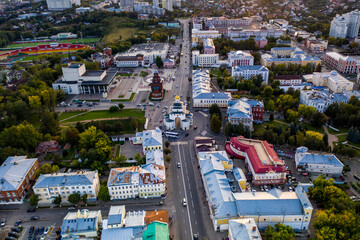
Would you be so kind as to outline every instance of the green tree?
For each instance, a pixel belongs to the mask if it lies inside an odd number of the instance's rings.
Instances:
[[[163,68],[163,62],[160,56],[156,56],[155,62],[158,68]]]
[[[38,195],[37,194],[33,194],[30,198],[30,205],[33,207],[37,206],[39,201],[40,200]]]
[[[59,172],[59,167],[56,165],[50,166],[52,165],[45,163],[47,164],[43,164],[38,171],[39,171],[39,174],[47,174],[57,172]]]
[[[297,120],[298,116],[298,112],[295,111],[291,109],[288,109],[286,112],[286,119],[291,122],[295,122]]]
[[[269,225],[266,227],[264,235],[266,240],[290,240],[295,239],[296,234],[295,233],[293,229],[289,226],[283,225],[285,224],[278,223],[273,227]]]
[[[171,160],[171,155],[170,157],[169,155],[165,157],[165,161],[169,163]]]
[[[86,205],[87,204],[88,194],[84,193],[81,197],[81,201]]]
[[[138,163],[141,159],[141,157],[140,153],[136,153],[134,157],[134,158]]]
[[[115,163],[119,166],[123,166],[126,161],[126,157],[123,155],[120,156],[113,159],[113,160],[117,162]]]
[[[98,199],[104,201],[109,201],[110,199],[111,198],[107,187],[103,185],[101,185],[98,193]]]
[[[49,133],[50,135],[55,136],[57,133],[59,129],[59,123],[57,119],[55,118],[53,113],[46,109],[42,114],[41,121],[41,125],[40,129],[43,134]]]
[[[172,152],[169,148],[165,148],[164,151],[165,155],[167,155],[171,153]]]
[[[117,106],[111,106],[109,109],[109,111],[113,113],[119,111],[119,107]]]
[[[79,203],[81,199],[81,197],[79,193],[75,192],[75,193],[70,194],[68,198],[68,201],[71,203],[75,205]]]
[[[318,128],[319,127],[320,127],[326,123],[328,121],[328,117],[324,114],[320,112],[315,112],[312,116],[311,121],[311,125]]]
[[[53,201],[54,204],[59,205],[60,205],[62,201],[62,197],[59,195],[56,197],[55,198]]]
[[[20,148],[30,151],[28,152],[33,152],[36,147],[42,140],[43,137],[41,133],[38,132],[34,126],[30,124],[25,121],[21,124],[12,126],[9,128],[5,128],[0,134],[0,146],[4,147],[9,146],[16,148]]]
[[[168,148],[170,147],[170,142],[166,141],[165,143],[165,147]]]
[[[210,121],[210,130],[215,133],[219,133],[221,129],[221,121],[218,115],[214,114],[213,114]]]
[[[121,111],[124,107],[124,104],[123,103],[119,103],[118,106]]]
[[[212,118],[213,114],[215,114],[221,118],[221,111],[218,105],[215,103],[216,104],[212,104],[209,109],[210,118],[211,116]]]

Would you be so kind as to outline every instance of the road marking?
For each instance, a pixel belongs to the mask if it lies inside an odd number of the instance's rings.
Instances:
[[[192,205],[194,209],[194,204],[192,200]],[[194,211],[194,216],[195,214],[195,209]]]
[[[192,199],[192,193],[190,191],[190,196]]]
[[[195,223],[197,226],[197,221],[195,219]]]
[[[176,141],[178,142],[173,142],[172,145],[188,145],[188,142],[186,141]]]
[[[208,114],[202,113],[204,112],[199,111],[199,113],[205,117],[208,117]]]
[[[183,186],[185,195],[185,199],[187,199],[186,187],[185,186],[184,176],[183,167],[181,170],[182,176]],[[193,236],[191,221],[190,216],[189,209],[187,206],[188,219],[190,227],[190,235]],[[181,154],[180,153],[180,148],[178,144],[178,148],[180,163],[182,164]]]

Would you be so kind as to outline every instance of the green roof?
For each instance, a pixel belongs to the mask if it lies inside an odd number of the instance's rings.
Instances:
[[[168,224],[160,222],[155,221],[148,225],[147,224],[147,229],[143,231],[142,239],[145,240],[169,240],[169,231]]]

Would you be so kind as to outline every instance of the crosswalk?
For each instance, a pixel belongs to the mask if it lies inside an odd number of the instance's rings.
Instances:
[[[179,141],[177,142],[173,142],[170,144],[175,145],[187,145],[190,143],[186,141]]]

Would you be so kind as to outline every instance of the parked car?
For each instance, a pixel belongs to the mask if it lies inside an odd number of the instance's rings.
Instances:
[[[39,217],[37,216],[31,216],[30,220],[39,220]]]
[[[44,231],[44,235],[47,235],[49,233],[50,229],[49,225],[48,227],[46,227]]]
[[[3,218],[1,220],[0,226],[2,227],[6,225],[6,220],[7,219]]]
[[[19,233],[21,230],[18,228],[15,227],[11,228],[11,231]]]
[[[22,220],[20,219],[16,221],[14,225],[15,227],[19,226],[22,222]]]
[[[160,201],[156,203],[157,206],[161,206],[165,204],[164,203],[163,201]]]
[[[8,236],[17,237],[18,237],[18,233],[16,232],[10,232],[9,231]]]
[[[44,227],[41,227],[39,233],[39,234],[43,234],[45,229]]]
[[[4,239],[6,240],[16,240],[16,238],[11,236],[9,236]]]
[[[34,208],[30,208],[26,211],[29,212],[35,212],[37,210]]]
[[[32,235],[34,231],[35,227],[33,226],[31,226],[29,230],[29,235]]]
[[[73,210],[77,209],[73,206],[72,206],[67,209],[69,210]]]
[[[181,164],[179,162],[177,165],[178,168],[181,168]]]

